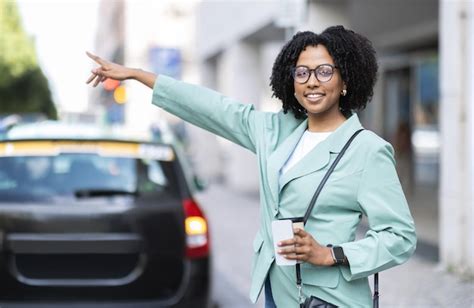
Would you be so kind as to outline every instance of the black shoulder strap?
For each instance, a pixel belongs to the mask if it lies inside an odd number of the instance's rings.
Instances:
[[[324,176],[316,190],[311,200],[307,210],[304,216],[304,223],[305,225],[310,215],[318,197],[322,189],[326,182],[338,163],[341,159],[345,152],[352,142],[355,137],[361,132],[365,129],[360,129],[356,131],[346,143],[332,164],[329,169]]]
[[[336,166],[354,139],[358,134],[365,129],[361,129],[356,131],[346,143],[330,167],[321,181],[314,194],[311,200],[307,210],[304,216],[304,223],[305,225],[310,215],[318,197],[321,191],[329,177],[334,170]],[[378,285],[379,281],[378,273],[375,273],[374,278],[373,308],[379,308],[379,287]],[[301,292],[301,275],[299,262],[296,266],[297,286],[300,294]],[[303,303],[300,303],[300,307],[303,307]]]

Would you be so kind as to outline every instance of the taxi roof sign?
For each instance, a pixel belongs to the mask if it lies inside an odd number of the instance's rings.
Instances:
[[[23,156],[56,156],[65,153],[85,153],[96,154],[100,156],[111,157],[122,157],[139,158],[166,161],[171,161],[175,159],[175,155],[171,146],[162,144],[152,144],[129,142],[105,141],[86,141],[64,140],[53,141],[49,140],[37,140],[33,141],[12,141],[0,142],[0,157]]]
[[[43,121],[43,122],[24,124],[12,127],[2,139],[15,140],[53,140],[60,139],[83,140],[97,140],[101,139],[130,141],[149,142],[153,142],[153,135],[151,131],[136,131],[118,126],[101,126],[92,124],[78,123],[66,123],[58,121]]]

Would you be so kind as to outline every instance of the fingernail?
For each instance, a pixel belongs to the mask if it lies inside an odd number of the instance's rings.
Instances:
[[[283,251],[282,250],[278,250],[278,252],[280,255]]]
[[[278,246],[282,246],[282,242],[278,242],[277,246],[278,244]]]

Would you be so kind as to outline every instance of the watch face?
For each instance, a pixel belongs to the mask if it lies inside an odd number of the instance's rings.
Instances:
[[[336,246],[334,248],[333,246],[334,256],[338,262],[336,263],[343,263],[344,261],[345,256],[343,251],[342,247]]]

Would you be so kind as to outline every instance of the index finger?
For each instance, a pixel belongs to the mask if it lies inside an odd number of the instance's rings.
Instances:
[[[88,56],[96,62],[101,65],[103,65],[107,63],[106,61],[100,58],[100,57],[93,54],[87,51],[86,52],[87,56]]]

